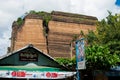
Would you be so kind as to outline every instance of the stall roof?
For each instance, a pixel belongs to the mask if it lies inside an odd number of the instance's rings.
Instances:
[[[68,68],[64,67],[66,66],[61,65],[56,61],[55,60],[55,59],[48,55],[49,54],[44,53],[35,47],[31,44],[28,45],[18,50],[11,53],[9,53],[1,57],[0,58],[0,65],[3,66],[23,66],[27,64],[32,62],[38,66],[41,66],[54,67],[60,68],[64,70],[68,70]],[[34,54],[39,54],[36,56],[40,56],[38,57],[38,61],[37,62],[33,61],[28,61],[22,62],[24,61],[19,61],[19,59],[16,59],[20,57],[16,57],[18,56],[23,52],[21,51],[26,51],[27,52],[28,51],[31,50],[35,51]],[[17,56],[16,55],[17,53]],[[17,62],[14,62],[15,61]]]

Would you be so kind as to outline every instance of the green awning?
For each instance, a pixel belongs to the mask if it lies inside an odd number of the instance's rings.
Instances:
[[[50,67],[42,66],[30,66],[32,67],[28,66],[30,67],[26,66],[0,66],[0,70],[5,70],[10,71],[8,70],[17,71],[21,70],[28,71],[38,71],[42,72],[47,71],[54,71],[56,72],[63,71],[59,68]]]

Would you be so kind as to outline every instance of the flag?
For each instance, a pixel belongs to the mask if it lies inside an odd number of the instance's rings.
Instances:
[[[119,6],[120,8],[120,0],[116,0],[115,5]]]
[[[86,68],[85,65],[85,58],[84,45],[84,39],[83,38],[81,39],[76,41],[76,55],[77,69],[81,70],[79,69],[85,69]]]

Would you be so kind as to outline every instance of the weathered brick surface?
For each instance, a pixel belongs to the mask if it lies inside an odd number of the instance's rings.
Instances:
[[[24,24],[22,26],[18,26],[14,24],[13,25],[12,30],[11,47],[11,51],[14,51],[26,46],[26,45],[31,44],[39,49],[45,53],[47,53],[53,57],[66,57],[70,58],[70,57],[75,55],[75,51],[72,49],[74,49],[74,45],[71,46],[72,40],[73,40],[73,36],[77,34],[81,34],[80,33],[82,30],[85,34],[88,33],[88,30],[96,30],[95,23],[97,21],[95,17],[85,16],[81,15],[77,15],[65,13],[64,14],[59,12],[53,12],[52,14],[51,12],[52,18],[49,22],[48,27],[49,28],[48,37],[46,40],[45,36],[43,34],[43,21],[41,17],[42,16],[37,15],[33,14],[35,15],[30,14],[25,17]],[[48,39],[48,43],[46,42],[47,40]],[[80,19],[81,20],[77,19],[80,18]],[[81,19],[81,18],[85,18],[83,19]],[[86,22],[87,21],[89,22]]]
[[[43,35],[43,31],[42,20],[40,19],[25,19],[25,21],[24,25],[20,28],[19,29],[17,33],[16,40],[15,41],[14,50],[17,50],[23,47],[24,47],[29,44],[32,44],[39,49],[41,49],[43,52],[47,53],[46,46],[46,40],[44,36]]]
[[[80,34],[81,29],[85,34],[88,33],[88,30],[93,30],[97,29],[95,27],[95,25],[78,24],[74,23],[70,23],[55,21],[50,21],[49,23],[49,27],[50,31],[49,32],[48,41],[49,53],[54,57],[62,56],[65,57],[70,57],[71,53],[71,45],[70,45],[74,35],[76,34]],[[73,53],[72,55],[74,55]]]

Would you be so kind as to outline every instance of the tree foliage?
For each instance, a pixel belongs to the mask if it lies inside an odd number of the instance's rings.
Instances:
[[[90,31],[89,32],[86,36],[88,44],[90,45],[99,44],[103,44],[107,45],[110,49],[110,54],[117,54],[119,57],[120,59],[120,15],[116,14],[114,15],[113,16],[111,12],[108,12],[109,14],[106,18],[102,20],[97,23],[97,31],[96,32]]]
[[[98,22],[97,27],[98,25],[97,30],[98,33],[97,34],[99,41],[100,42],[104,44],[109,42],[112,41],[117,41],[115,42],[120,41],[120,15],[117,14],[113,15],[112,15],[110,11],[109,14],[106,18],[106,19],[101,20],[103,21]]]
[[[120,41],[120,15],[117,14],[113,15],[112,15],[110,11],[109,14],[106,18],[107,19],[104,19],[98,22],[97,25],[97,31],[96,32],[90,31],[89,32],[86,36],[86,37],[88,40],[88,42],[93,42],[93,41],[97,42],[98,45],[99,43],[102,44],[106,44],[112,41],[116,41],[116,42]]]
[[[76,64],[76,59],[74,57],[73,59],[67,58],[56,58],[56,60],[59,64],[63,65],[68,68],[72,70],[75,70]]]
[[[90,31],[89,29],[88,34],[85,35],[86,39],[87,39],[87,43],[90,45],[96,44],[97,38],[96,34],[91,30]]]
[[[109,70],[111,67],[116,65],[119,60],[118,56],[115,54],[110,54],[110,50],[108,46],[98,45],[91,45],[93,46],[88,46],[85,51],[86,51],[86,58],[87,62],[86,60],[87,69],[96,70]]]
[[[91,31],[86,35],[85,36],[87,40],[87,42],[89,46],[86,46],[85,52],[86,54],[86,65],[87,69],[105,70],[108,70],[113,66],[117,65],[120,61],[120,15],[117,14],[113,15],[109,12],[109,15],[106,17],[107,18],[102,20],[97,23],[97,31],[95,32]],[[63,65],[68,66],[70,64],[74,64],[70,62],[70,60],[63,59],[59,61],[62,63],[60,64],[65,64]],[[75,38],[76,40],[76,35]]]
[[[21,26],[23,24],[24,20],[23,19],[19,17],[16,22],[18,26]]]

